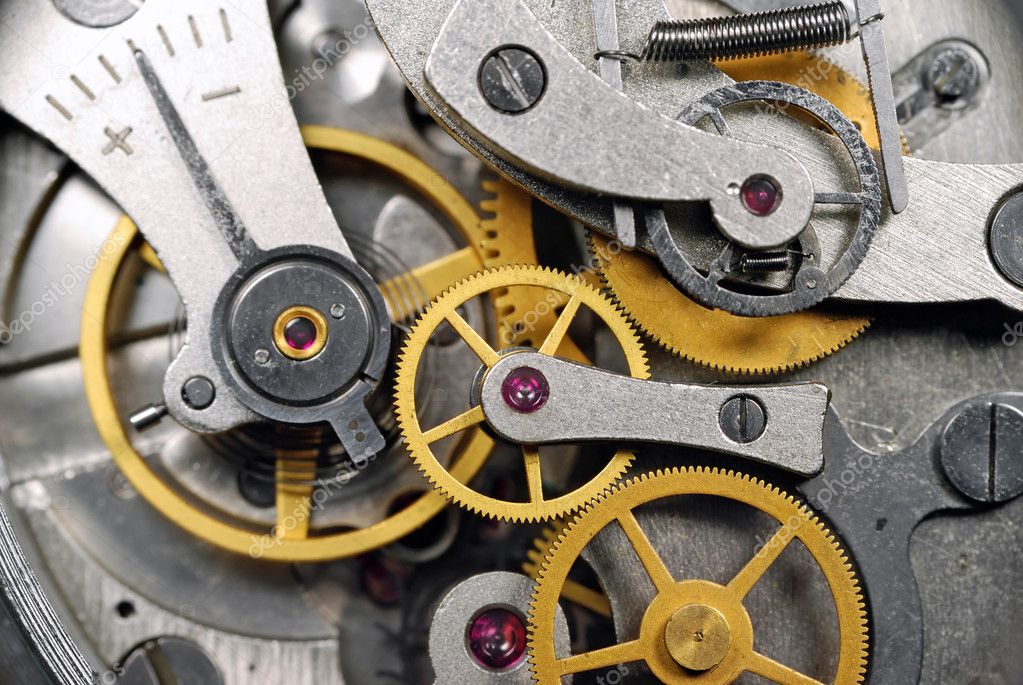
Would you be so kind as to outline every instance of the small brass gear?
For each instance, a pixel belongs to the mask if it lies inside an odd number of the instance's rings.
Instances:
[[[621,477],[633,460],[633,453],[626,451],[617,451],[605,467],[586,484],[573,491],[549,499],[543,495],[541,483],[541,460],[538,448],[529,445],[522,448],[525,473],[530,485],[530,500],[523,502],[508,501],[482,494],[444,467],[434,454],[431,444],[478,427],[486,420],[482,408],[477,405],[435,427],[425,428],[419,424],[415,392],[420,360],[434,333],[446,321],[489,369],[501,356],[459,315],[458,308],[466,302],[483,295],[515,289],[531,291],[530,300],[538,305],[529,312],[519,312],[515,324],[501,331],[502,348],[508,348],[548,339],[549,334],[559,336],[553,343],[558,355],[585,362],[585,358],[566,335],[568,323],[582,307],[587,307],[608,328],[620,347],[632,377],[649,378],[646,357],[637,334],[623,313],[608,299],[576,276],[533,266],[516,266],[487,271],[471,277],[455,286],[435,301],[412,327],[398,363],[395,404],[398,425],[411,456],[430,483],[454,503],[488,517],[519,522],[549,520],[576,511]],[[579,304],[553,316],[542,316],[569,300]]]
[[[832,681],[835,685],[861,684],[865,676],[868,652],[868,631],[864,600],[856,575],[838,541],[807,508],[783,492],[749,476],[707,468],[687,468],[647,474],[610,490],[583,510],[551,547],[541,567],[530,614],[529,659],[534,678],[541,685],[561,684],[563,676],[643,661],[660,681],[672,685],[695,683],[726,685],[748,671],[773,682],[809,684],[818,682],[754,650],[754,626],[743,604],[745,597],[793,540],[799,540],[814,559],[828,585],[835,607],[839,631],[838,662]],[[553,632],[555,612],[568,574],[585,547],[601,530],[617,521],[657,591],[647,608],[636,640],[561,658],[555,654]],[[725,586],[702,579],[676,579],[638,523],[634,510],[653,501],[681,495],[709,496],[729,499],[759,509],[774,518],[781,528]]]
[[[654,259],[641,253],[612,249],[613,243],[591,234],[590,245],[597,270],[606,286],[639,327],[657,343],[680,357],[725,373],[752,375],[782,373],[806,366],[837,352],[861,335],[870,326],[870,319],[838,314],[821,309],[765,319],[750,319],[702,307],[684,295],[667,279]],[[836,65],[809,53],[798,52],[718,63],[718,67],[735,80],[774,80],[800,86],[829,100],[857,125],[868,145],[875,149],[880,145],[869,92],[858,80]]]

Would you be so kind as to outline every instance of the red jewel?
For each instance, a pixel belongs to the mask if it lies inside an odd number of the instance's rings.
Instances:
[[[524,657],[526,648],[526,630],[523,620],[516,614],[506,609],[497,608],[485,612],[474,620],[469,631],[469,645],[472,656],[483,666],[492,670],[506,670],[519,664]]]

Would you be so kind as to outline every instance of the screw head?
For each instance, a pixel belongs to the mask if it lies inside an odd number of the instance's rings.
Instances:
[[[961,47],[949,47],[936,54],[927,69],[926,80],[940,101],[947,104],[968,99],[979,90],[982,75],[981,68],[972,54]]]
[[[186,405],[193,409],[202,410],[211,406],[215,398],[216,393],[214,385],[209,379],[199,376],[195,376],[186,381],[182,388],[182,397]]]
[[[1003,275],[1017,285],[1023,287],[1023,192],[1014,195],[1004,202],[994,215],[989,233],[989,246],[993,259]]]
[[[329,312],[331,317],[338,320],[343,319],[346,311],[346,307],[343,304],[338,303],[331,305]]]
[[[480,66],[478,77],[481,93],[490,105],[496,110],[510,114],[519,114],[527,111],[537,104],[544,94],[547,84],[546,70],[537,55],[526,48],[518,46],[508,46],[491,53]]]
[[[1023,494],[1023,412],[1009,405],[986,402],[972,405],[960,412],[946,427],[941,440],[941,462],[947,478],[961,494],[975,501],[992,504],[1005,502]]]
[[[255,352],[254,357],[255,361],[262,366],[270,362],[270,354],[268,350],[264,349],[259,349]]]
[[[749,444],[760,438],[766,430],[767,417],[763,405],[755,397],[748,395],[740,395],[727,400],[719,412],[719,424],[722,431],[727,438],[738,444]]]

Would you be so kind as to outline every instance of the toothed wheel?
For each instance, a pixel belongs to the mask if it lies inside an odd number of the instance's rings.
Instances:
[[[557,453],[542,458],[538,446],[522,446],[523,474],[529,493],[527,501],[510,501],[481,493],[449,472],[436,457],[432,446],[483,424],[486,418],[480,405],[467,407],[442,424],[427,428],[420,424],[416,393],[419,360],[439,329],[446,323],[480,358],[484,371],[494,365],[502,355],[460,316],[458,307],[479,296],[518,288],[535,291],[530,301],[537,303],[528,311],[503,316],[498,338],[507,348],[536,347],[543,353],[557,355],[581,363],[590,362],[568,335],[570,325],[585,307],[609,330],[621,351],[629,374],[637,378],[649,378],[646,358],[638,336],[622,312],[613,303],[577,276],[535,267],[520,266],[496,269],[473,276],[452,288],[429,307],[412,328],[402,353],[397,373],[396,406],[398,424],[410,454],[431,484],[456,504],[488,517],[516,521],[547,520],[576,511],[620,478],[634,458],[632,453],[620,449],[590,481],[571,491],[552,495],[544,489],[542,463],[546,458],[557,459]],[[472,383],[466,386],[465,400],[470,398]]]
[[[837,540],[807,508],[782,492],[758,480],[731,472],[700,468],[661,472],[644,476],[612,489],[581,512],[553,545],[541,566],[530,617],[529,658],[535,680],[542,685],[560,684],[564,676],[643,662],[660,681],[671,685],[689,683],[727,684],[750,672],[769,681],[789,685],[810,685],[821,681],[797,671],[756,650],[755,633],[771,631],[771,625],[754,625],[743,601],[793,541],[798,540],[805,547],[824,576],[835,607],[839,631],[837,668],[825,682],[846,685],[863,682],[867,656],[867,624],[863,596],[856,576]],[[644,612],[636,639],[596,650],[559,658],[555,653],[553,636],[554,616],[571,568],[593,537],[615,522],[620,527],[653,585],[655,595]],[[723,498],[764,511],[781,527],[725,585],[703,579],[677,578],[643,530],[635,511],[647,504],[669,497],[696,495]]]
[[[788,372],[809,365],[837,352],[860,336],[872,324],[869,318],[845,315],[817,309],[780,316],[756,319],[737,316],[722,310],[708,309],[690,299],[665,278],[655,260],[639,252],[630,252],[618,249],[606,238],[590,233],[588,241],[596,269],[615,301],[623,307],[638,327],[660,345],[680,357],[722,372],[733,374],[756,375]]]

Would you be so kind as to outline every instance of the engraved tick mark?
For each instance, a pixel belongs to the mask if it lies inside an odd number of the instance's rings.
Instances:
[[[219,12],[225,40],[227,42],[232,42],[233,39],[231,26],[225,9],[221,8]]]
[[[71,75],[70,79],[79,90],[91,101],[95,101],[96,97],[92,90],[86,86],[86,85],[80,78],[75,75]]]
[[[120,76],[114,67],[105,56],[101,55],[97,58],[101,64],[117,85],[122,82]]]
[[[193,15],[188,15],[188,21],[195,44],[197,48],[203,48],[203,43],[202,38],[196,21]]]
[[[240,86],[232,86],[202,94],[202,101],[206,102],[220,98],[240,93],[241,91]]]
[[[49,104],[67,120],[70,121],[74,118],[72,115],[56,98],[51,95],[47,95],[45,99]]]
[[[175,51],[167,33],[162,25],[157,25],[157,30],[169,56],[174,57],[175,55]]]
[[[132,127],[127,127],[119,132],[115,132],[109,127],[105,127],[104,132],[109,139],[109,143],[101,150],[104,155],[109,155],[119,148],[127,155],[133,154],[133,149],[126,141],[128,137],[133,131]]]

